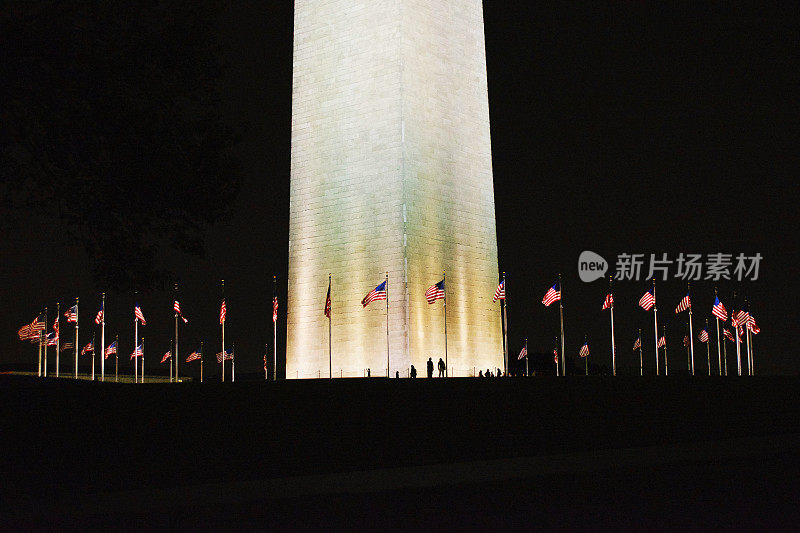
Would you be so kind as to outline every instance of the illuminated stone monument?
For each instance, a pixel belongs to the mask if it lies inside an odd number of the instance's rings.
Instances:
[[[361,299],[388,275],[390,375],[406,376],[412,363],[424,377],[426,360],[445,358],[443,301],[428,305],[425,290],[447,274],[447,348],[450,376],[470,375],[474,369],[503,368],[499,303],[491,303],[498,280],[497,250],[482,5],[480,0],[313,0],[295,0],[288,298],[287,379],[329,376],[328,319],[323,315],[329,272],[332,276],[332,375],[359,378],[369,368],[373,377],[387,374],[386,302],[377,301],[362,309]]]

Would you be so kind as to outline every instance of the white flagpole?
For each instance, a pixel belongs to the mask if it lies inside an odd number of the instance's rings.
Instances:
[[[447,287],[446,280],[446,276],[443,270],[443,283],[445,295],[443,300],[444,318],[444,327],[445,349],[445,377],[449,377],[449,366],[448,362],[447,341],[447,324],[446,301]]]
[[[141,382],[143,385],[144,381],[145,367],[144,363],[145,355],[145,340],[143,336],[142,341],[142,346],[141,361],[142,365],[141,372]]]
[[[659,355],[658,342],[657,319],[657,306],[655,302],[656,298],[655,281],[653,277],[653,285],[654,307],[653,305],[654,317],[655,350],[656,362],[656,375],[659,376]]]
[[[558,280],[560,293],[559,304],[560,323],[561,337],[561,348],[562,370],[562,376],[566,376],[565,355],[564,323],[563,316],[563,287],[561,279],[561,275],[559,273]]]
[[[728,377],[727,362],[727,348],[726,341],[724,338],[722,341],[723,354],[724,368],[724,375]],[[723,327],[724,329],[724,325],[723,323]]]
[[[386,283],[386,323],[387,345],[387,378],[391,377],[390,376],[390,358],[389,329],[389,301],[388,278],[388,272],[387,270],[385,279]]]
[[[173,356],[174,360],[174,382],[178,383],[179,361],[179,330],[178,313],[176,310],[174,315],[175,325],[174,350]],[[175,294],[175,301],[179,301],[178,298],[178,287],[177,283],[174,284]],[[171,376],[170,381],[173,382],[172,373],[172,362],[170,365],[171,372]]]
[[[135,326],[135,332],[134,351],[134,355],[138,344],[138,318],[135,314],[135,320],[134,318]],[[134,371],[135,369],[134,383],[138,383],[139,380],[138,375],[138,359],[135,355],[134,360]]]
[[[753,367],[751,345],[751,337],[749,323],[749,318],[748,321],[744,326],[747,338],[747,345],[748,367],[748,374],[752,376],[753,374]],[[748,310],[748,314],[750,307],[746,297],[745,300],[745,306]]]
[[[173,382],[173,363],[170,359],[169,365],[170,371],[170,382]],[[173,352],[172,356],[177,359],[177,356],[175,355],[177,352],[175,349],[175,345],[174,342],[172,347]]]
[[[277,337],[277,332],[276,320],[274,317],[273,322],[273,381],[277,381],[277,345],[276,341]],[[273,317],[275,312],[274,309],[274,302],[277,297],[276,288],[276,274],[273,277]]]
[[[755,375],[754,364],[754,350],[752,346],[752,343],[754,336],[751,330],[749,328],[748,331],[748,344],[750,347],[751,369],[752,367],[751,375]]]
[[[721,348],[720,334],[719,323],[719,318],[715,315],[716,324],[717,342],[718,353],[719,371],[719,375],[722,376],[723,374],[722,353]],[[715,288],[715,297],[718,297],[716,286]]]
[[[76,296],[76,311],[75,334],[75,345],[74,349],[75,355],[75,379],[78,379],[78,363],[79,337],[78,306],[79,300]]]
[[[200,361],[200,381],[202,384],[203,380],[203,342],[201,341]]]
[[[95,356],[94,341],[95,337],[93,335],[92,348],[92,354],[91,375],[91,381],[95,381]]]
[[[231,382],[235,382],[235,344],[232,345],[233,352],[231,362],[232,360],[231,366],[232,364],[231,375]],[[223,357],[225,357],[225,354],[223,354]]]
[[[528,347],[528,340],[526,337],[525,341],[525,345],[526,355],[525,360],[526,358],[526,377],[530,376],[529,375],[529,366]],[[505,289],[505,284],[504,287]]]
[[[707,351],[707,355],[708,371],[708,375],[711,376],[710,355],[710,339],[706,339]],[[708,324],[708,319],[706,319],[706,325],[705,329],[707,336],[708,334],[709,327]]]
[[[105,294],[103,291],[102,296],[102,304],[101,304],[103,312],[101,318],[101,382],[104,382],[104,372],[105,350]]]
[[[119,355],[118,334],[115,338],[116,345],[115,362],[115,382],[118,382],[118,371]]]
[[[689,334],[690,344],[691,362],[690,366],[693,377],[695,374],[694,356],[693,333],[693,327],[691,295],[690,294],[689,317]],[[690,291],[690,284],[689,289]]]
[[[225,372],[225,325],[226,317],[222,319],[221,330],[222,359],[221,364],[222,364],[221,377],[221,381],[224,382]],[[221,282],[222,283],[223,303],[224,301],[224,278]],[[226,311],[227,314],[227,308]]]
[[[668,376],[668,356],[667,352],[666,335],[666,326],[663,326],[663,334],[665,341],[664,347],[665,353],[665,376]]]
[[[639,339],[640,349],[639,347],[640,355],[640,376],[643,376],[643,355],[642,340],[641,327],[639,330]]]
[[[47,352],[48,348],[47,333],[48,313],[48,309],[49,308],[45,307],[45,327],[42,334],[43,338],[43,376],[47,378]]]
[[[43,339],[46,335],[46,315],[45,320],[43,328],[39,333],[38,338],[38,365],[37,376],[42,378],[42,362],[43,364],[42,355]],[[37,321],[38,323],[38,316]]]
[[[507,291],[505,272],[503,272],[503,280],[504,298],[501,303],[503,310],[503,315],[502,319],[503,321],[504,343],[504,371],[507,377],[508,374],[509,358],[508,331],[507,306],[508,306]],[[527,374],[527,354],[526,356],[526,376]],[[527,338],[526,340],[526,348],[527,346]]]
[[[59,329],[57,334],[56,343],[56,377],[59,378],[59,369],[60,335],[60,302],[57,302],[57,308],[56,319],[59,324]]]
[[[332,379],[332,300],[331,296],[332,284],[332,276],[329,272],[329,283],[328,298],[330,298],[330,308],[328,313],[329,331],[329,379]]]
[[[612,276],[609,276],[609,292],[612,296],[612,300],[610,312],[611,322],[611,331],[612,353],[612,375],[616,377],[616,360],[615,345],[614,322],[614,308],[612,286]]]

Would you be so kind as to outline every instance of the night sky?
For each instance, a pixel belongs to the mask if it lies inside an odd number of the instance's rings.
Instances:
[[[610,366],[609,315],[601,309],[608,281],[580,282],[577,261],[581,250],[596,251],[615,267],[618,253],[642,254],[725,253],[763,256],[758,281],[717,282],[721,298],[730,311],[733,290],[747,298],[762,330],[754,343],[757,373],[797,374],[795,349],[798,242],[798,188],[794,181],[798,162],[798,25],[793,6],[745,11],[729,6],[695,6],[675,9],[631,2],[606,7],[569,5],[510,7],[507,2],[484,2],[495,197],[500,270],[506,270],[512,363],[527,336],[530,352],[550,352],[559,331],[557,307],[543,308],[540,298],[562,273],[567,357],[574,357],[587,334],[594,364]],[[219,350],[219,280],[224,278],[228,312],[225,342],[236,346],[238,372],[259,372],[266,342],[272,350],[271,301],[275,274],[279,301],[278,358],[282,369],[285,329],[291,111],[293,9],[289,3],[239,2],[211,23],[226,65],[218,113],[224,120],[248,125],[236,149],[242,169],[242,186],[231,218],[215,225],[205,237],[206,256],[166,253],[158,259],[180,279],[180,301],[189,324],[181,329],[180,360],[205,340],[207,357]],[[15,332],[44,306],[65,308],[80,296],[81,344],[91,337],[103,287],[90,276],[86,251],[64,239],[61,221],[14,211],[3,216],[11,221],[0,241],[0,365],[26,363],[35,370],[36,347],[18,341]],[[639,327],[644,330],[645,372],[653,373],[653,317],[636,306],[639,298],[648,287],[646,263],[640,281],[616,281],[614,292],[618,366],[623,373],[638,372],[638,355],[630,350]],[[156,371],[172,336],[172,290],[138,295],[149,325],[140,329],[146,338],[148,371]],[[666,324],[671,368],[686,369],[686,353],[681,345],[687,315],[676,316],[673,310],[686,291],[686,282],[675,278],[674,265],[667,282],[658,281],[659,325]],[[108,291],[106,339],[120,336],[121,367],[128,369],[133,342],[133,292]],[[710,315],[715,282],[693,282],[695,334]],[[696,342],[696,364],[705,369],[705,347]],[[72,371],[72,353],[62,356],[62,371]],[[716,371],[716,345],[712,323],[712,368]],[[62,327],[62,341],[71,339],[71,328]],[[219,371],[215,365],[206,364],[207,375]],[[325,294],[319,294],[319,309],[323,311]],[[84,357],[81,372],[90,369]]]

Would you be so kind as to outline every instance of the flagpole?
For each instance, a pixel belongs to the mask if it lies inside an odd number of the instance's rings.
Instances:
[[[135,312],[134,324],[135,322],[134,355],[138,346],[138,317]],[[138,383],[139,379],[138,376],[138,361],[137,357],[134,357],[134,368],[135,372],[134,379],[134,383]],[[135,291],[135,300],[138,299],[138,291]],[[138,304],[138,301],[134,303],[136,307]]]
[[[221,378],[221,382],[224,382],[225,372],[225,325],[226,317],[222,317],[221,324],[221,340],[222,354],[222,358],[221,365],[222,363]],[[225,303],[224,294],[224,280],[225,279],[221,280],[223,299],[223,303]]]
[[[277,336],[276,329],[276,318],[273,321],[273,381],[277,381],[277,347],[276,340]],[[273,277],[273,316],[275,312],[274,309],[274,302],[277,297],[276,290],[276,274]]]
[[[657,320],[657,310],[656,297],[655,282],[655,278],[653,278],[653,292],[654,304],[653,308],[654,312],[654,324],[655,344],[656,366],[656,376],[660,375],[659,374],[659,358],[658,343]]]
[[[711,376],[710,357],[710,339],[706,339],[707,351],[707,357],[708,371],[708,375]],[[708,323],[708,318],[704,321],[706,322],[706,325],[705,329],[707,335],[708,333],[709,328]]]
[[[668,356],[667,352],[666,335],[666,327],[664,324],[663,329],[664,337],[665,341],[664,345],[665,353],[665,376],[668,376]]]
[[[566,359],[565,352],[564,326],[563,313],[563,286],[561,280],[561,274],[558,275],[559,288],[560,292],[559,305],[560,322],[561,344],[562,371],[562,376],[566,376],[566,368],[565,363]]]
[[[118,371],[119,355],[118,334],[115,338],[116,345],[115,362],[115,382],[118,382]]]
[[[42,377],[42,351],[43,337],[45,336],[47,327],[46,324],[46,314],[43,329],[39,331],[38,340],[38,360],[37,377]],[[41,315],[37,318],[37,322],[41,316]]]
[[[200,381],[202,384],[203,380],[203,342],[201,341],[200,361],[200,367],[201,365],[200,372]]]
[[[733,307],[731,311],[731,317],[732,327],[734,331],[734,335],[736,340],[736,349],[737,357],[738,375],[741,376],[742,374],[741,361],[740,338],[738,330],[738,325],[734,325],[734,314],[736,307],[736,293],[734,290],[733,296],[734,302]]]
[[[525,340],[526,360],[526,377],[530,376],[529,375],[529,366],[528,347],[528,341],[527,336]],[[504,283],[504,287],[505,289],[505,285]]]
[[[720,338],[719,322],[719,318],[715,315],[716,325],[717,343],[718,353],[719,371],[719,375],[722,376],[723,374],[722,356]],[[717,287],[715,285],[715,297],[718,297],[717,291]]]
[[[59,324],[59,329],[57,333],[56,340],[56,377],[59,378],[59,359],[60,353],[59,355],[60,349],[60,302],[57,302],[57,308],[56,319]]]
[[[752,346],[752,343],[754,336],[751,330],[749,329],[747,330],[748,334],[748,345],[750,346],[751,368],[752,368],[751,375],[755,375],[754,364],[754,350]]]
[[[753,364],[752,360],[751,343],[751,339],[749,323],[749,317],[748,322],[744,326],[746,332],[747,340],[747,345],[748,367],[748,375],[753,375]],[[748,311],[748,318],[749,316],[749,304],[746,297],[745,300],[745,306]]]
[[[232,360],[231,378],[231,382],[235,382],[235,344],[236,343],[232,344],[232,355],[231,362]],[[225,355],[223,352],[223,357],[224,359]]]
[[[78,306],[79,300],[76,296],[76,310],[75,333],[75,345],[74,349],[75,353],[75,379],[78,380],[78,361],[79,337]]]
[[[504,371],[507,377],[508,374],[509,358],[508,331],[507,308],[507,289],[505,272],[503,272],[503,282],[504,298],[501,303],[503,311],[502,322],[503,320],[504,344]],[[526,355],[526,376],[527,374],[527,353]],[[527,338],[526,340],[526,348],[527,346]]]
[[[173,354],[172,354],[175,359],[177,359],[177,355],[176,345],[174,341],[174,340],[170,343],[172,344],[171,349],[173,350]],[[170,374],[170,383],[174,382],[173,381],[173,362],[171,361],[169,362]]]
[[[174,315],[175,325],[174,348],[174,355],[173,353],[174,361],[174,382],[178,383],[179,359],[179,332],[178,313],[179,312],[175,311]],[[177,283],[174,284],[175,296],[175,301],[178,301],[178,287]],[[171,373],[170,381],[173,382],[172,373],[172,364],[170,365]]]
[[[693,377],[695,374],[694,356],[693,337],[693,324],[692,313],[691,294],[690,294],[689,316],[689,329],[690,349],[691,357],[690,366]],[[690,283],[688,287],[690,289]]]
[[[332,300],[328,300],[331,302],[331,306],[328,311],[329,333],[329,379],[332,379],[332,317]],[[333,274],[329,273],[329,283],[328,298],[330,298],[331,292],[332,279],[332,275]]]
[[[95,338],[93,334],[92,349],[92,354],[91,375],[91,381],[95,381],[95,353],[94,346],[95,342],[94,340]]]
[[[613,277],[609,275],[609,293],[612,295],[612,299],[610,311],[611,321],[611,331],[612,353],[612,375],[616,377],[616,360],[615,345],[614,322],[614,308],[612,287],[612,283]]]
[[[556,365],[556,376],[560,375],[559,365],[560,361],[558,356],[557,356],[555,361]],[[555,338],[555,343],[556,347],[554,351],[558,353],[559,338]]]
[[[43,373],[44,377],[47,377],[48,349],[48,344],[46,330],[47,330],[48,314],[48,309],[49,308],[45,307],[45,328],[43,334],[44,335],[43,344],[44,355],[43,360]]]
[[[145,340],[143,336],[142,341],[142,349],[141,360],[142,364],[141,373],[141,381],[142,385],[144,383],[145,373]]]
[[[445,295],[443,299],[444,319],[444,325],[445,347],[445,377],[449,377],[449,366],[448,362],[447,341],[447,324],[446,301],[446,295],[447,291],[446,276],[443,270],[443,286]]]
[[[584,357],[585,361],[585,375],[588,376],[588,356],[586,356]],[[589,343],[588,342],[588,338],[586,334],[585,336],[585,344]]]
[[[691,363],[690,348],[691,336],[691,332],[686,336],[684,340],[684,346],[686,347],[687,353],[687,372],[691,372]],[[691,329],[688,330],[691,331]]]
[[[723,352],[724,370],[724,374],[727,378],[728,375],[727,364],[727,346],[725,341],[723,338],[722,345]],[[724,325],[723,323],[723,327],[724,329]]]
[[[105,300],[105,294],[103,291],[102,296],[102,301],[101,308],[103,312],[101,318],[101,382],[104,382],[104,371],[105,349],[105,312],[104,308]]]
[[[640,376],[643,376],[643,357],[642,340],[641,327],[639,330],[639,340],[640,348],[639,346],[640,356]]]
[[[387,378],[391,377],[390,376],[390,370],[389,333],[389,300],[388,277],[388,272],[387,270],[385,279],[386,283],[386,325],[387,347]]]

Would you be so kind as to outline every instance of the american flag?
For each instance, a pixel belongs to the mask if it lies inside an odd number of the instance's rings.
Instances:
[[[725,328],[723,328],[723,333],[724,337],[725,337],[732,342],[736,342],[733,334],[729,329]]]
[[[175,299],[174,303],[173,308],[176,314],[180,316],[184,323],[188,323],[188,319],[185,318],[182,314],[180,307],[179,301]]]
[[[58,336],[57,332],[52,332],[47,334],[47,345],[50,346],[56,345],[58,340]]]
[[[704,343],[709,341],[709,337],[708,332],[705,328],[700,332],[699,337],[700,342],[704,342]]]
[[[133,359],[135,358],[143,355],[143,346],[139,344],[132,353],[130,358]]]
[[[737,326],[744,326],[748,325],[751,320],[751,316],[746,308],[743,308],[735,313],[735,321]]]
[[[657,346],[658,348],[665,347],[666,343],[665,337],[663,336],[662,336],[658,339]]]
[[[65,342],[65,343],[61,345],[61,351],[65,351],[74,349],[74,344],[71,342]]]
[[[59,322],[61,321],[57,315],[56,317],[53,324],[53,330],[58,334],[60,327]]]
[[[331,316],[331,283],[329,278],[329,285],[326,298],[324,310],[324,316],[328,317],[329,319]]]
[[[588,342],[585,342],[580,349],[579,353],[580,357],[586,357],[589,355],[589,351]]]
[[[21,340],[35,339],[39,337],[40,332],[44,330],[44,314],[40,314],[34,321],[29,324],[25,325],[18,330],[18,335]]]
[[[67,317],[67,321],[70,322],[77,322],[78,316],[78,306],[77,304],[73,306],[70,309],[64,313],[64,316]]]
[[[425,297],[428,304],[432,304],[438,299],[445,299],[445,295],[444,278],[443,280],[433,285],[426,290]]]
[[[554,361],[557,365],[558,361],[558,353],[557,349],[554,349],[553,354],[554,352]]]
[[[740,325],[736,328],[738,337],[740,341],[743,341],[744,335],[744,327]]]
[[[94,348],[93,341],[85,345],[81,351],[81,355],[83,355],[89,352],[94,352]]]
[[[724,321],[728,320],[727,319],[727,311],[726,309],[718,297],[716,297],[712,310],[712,314],[716,317]]]
[[[117,354],[117,341],[114,341],[105,349],[104,358],[108,358],[109,355],[113,354]]]
[[[187,357],[186,362],[190,362],[192,361],[201,359],[202,355],[202,354],[201,350],[197,350],[193,352]]]
[[[171,358],[171,351],[167,351],[162,357],[161,362],[162,363],[166,362],[167,360]]]
[[[380,300],[387,300],[386,285],[387,281],[384,281],[374,289],[369,292],[361,301],[363,308],[373,301]]]
[[[755,318],[751,315],[750,314],[750,319],[748,324],[747,327],[754,335],[756,335],[760,333],[760,329],[756,323]]]
[[[687,294],[679,303],[675,310],[676,315],[677,314],[691,308],[691,303],[690,296],[687,292]]]
[[[224,351],[225,352],[220,352],[216,354],[217,359],[217,363],[222,363],[223,359],[223,353],[224,355],[224,359],[227,360],[233,360],[234,356],[233,350],[229,348]]]
[[[523,358],[527,357],[527,348],[528,347],[524,346],[521,351],[518,357],[518,360],[522,360]]]
[[[226,316],[226,302],[224,298],[221,303],[219,319],[219,323],[222,324],[225,322]]]
[[[542,303],[547,307],[553,303],[557,301],[561,300],[561,295],[560,282],[556,282],[546,293],[542,299]]]
[[[648,311],[654,307],[656,302],[655,301],[654,290],[655,289],[651,288],[642,296],[639,302],[639,306],[643,308],[646,311]]]
[[[685,347],[689,347],[690,345],[690,340],[688,335],[684,337],[683,342],[683,346]]]
[[[278,300],[277,296],[274,296],[273,301],[273,313],[272,317],[273,319],[273,323],[276,323],[278,314]]]
[[[493,301],[493,303],[497,301],[498,300],[505,300],[505,293],[504,280],[499,283],[499,284],[494,294]]]
[[[103,322],[104,312],[104,308],[103,304],[101,304],[101,308],[98,312],[96,316],[95,321],[96,324],[100,324]]]
[[[614,302],[612,293],[608,293],[605,298],[602,308],[603,310],[608,309],[612,307]]]
[[[141,325],[146,325],[146,322],[141,309],[139,305],[137,304],[136,303],[134,312],[135,316],[135,319],[137,319],[143,324]]]
[[[633,345],[633,351],[634,351],[641,348],[641,339],[639,336],[635,341]]]

